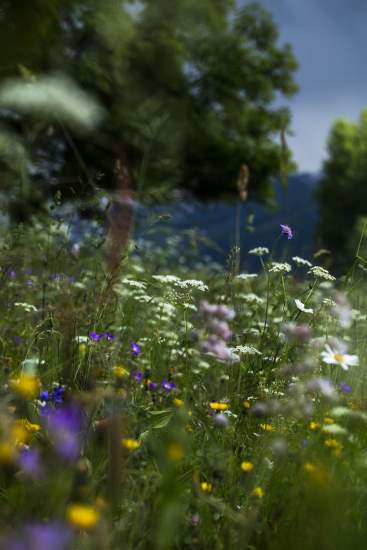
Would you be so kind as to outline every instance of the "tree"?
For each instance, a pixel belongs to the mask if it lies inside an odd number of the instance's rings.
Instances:
[[[287,108],[275,106],[274,101],[279,94],[289,98],[297,89],[293,77],[297,64],[289,45],[279,46],[278,31],[270,15],[257,4],[249,4],[239,10],[233,0],[142,0],[138,2],[123,0],[80,0],[37,2],[37,10],[24,10],[24,3],[16,0],[4,9],[3,16],[17,36],[17,46],[8,60],[0,59],[4,76],[16,75],[23,66],[34,77],[57,70],[65,72],[85,89],[93,93],[105,110],[106,116],[98,130],[87,138],[47,120],[48,126],[29,125],[27,117],[16,122],[17,131],[28,132],[34,166],[39,166],[39,156],[53,160],[46,178],[43,170],[33,171],[44,193],[60,191],[64,197],[91,193],[96,182],[96,174],[104,173],[103,186],[112,188],[114,159],[123,159],[136,188],[152,191],[178,187],[191,190],[202,197],[234,194],[239,168],[244,162],[249,167],[251,180],[250,193],[263,197],[268,193],[270,179],[280,173],[282,161],[290,161],[277,138],[289,129],[290,114]],[[5,38],[10,44],[14,41],[9,33]],[[26,29],[25,35],[16,31]],[[56,183],[50,187],[50,178]]]
[[[328,157],[324,163],[318,196],[320,204],[320,221],[318,233],[323,245],[332,251],[335,265],[340,266],[346,266],[351,260],[356,249],[359,235],[356,234],[360,229],[359,219],[367,214],[367,110],[363,110],[356,123],[340,119],[335,122],[330,132],[327,145]]]

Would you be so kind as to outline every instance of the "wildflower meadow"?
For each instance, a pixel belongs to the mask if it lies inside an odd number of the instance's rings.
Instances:
[[[20,226],[1,234],[1,298],[0,347],[1,356],[0,443],[1,547],[5,550],[132,549],[316,549],[366,548],[367,474],[366,325],[365,269],[357,258],[348,271],[337,278],[323,265],[323,257],[287,257],[287,241],[298,237],[287,224],[273,227],[281,257],[273,257],[271,242],[247,252],[258,259],[258,272],[239,271],[235,247],[225,268],[200,260],[187,262],[178,245],[179,236],[170,236],[162,246],[130,241],[117,269],[107,269],[105,246],[99,246],[94,237],[85,240],[75,254],[64,222],[50,220],[31,226]]]

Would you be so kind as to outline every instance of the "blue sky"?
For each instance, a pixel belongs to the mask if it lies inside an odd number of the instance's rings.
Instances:
[[[261,3],[271,11],[280,29],[280,41],[291,43],[300,65],[296,78],[300,86],[300,91],[290,104],[293,115],[293,124],[294,136],[289,139],[289,145],[292,149],[300,171],[318,171],[325,156],[326,139],[332,122],[339,117],[345,117],[356,120],[362,108],[367,106],[367,0],[261,0]]]

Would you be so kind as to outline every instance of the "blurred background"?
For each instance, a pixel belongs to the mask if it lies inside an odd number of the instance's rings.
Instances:
[[[0,1],[0,160],[1,226],[7,228],[21,223],[32,224],[43,217],[56,216],[70,225],[70,250],[79,251],[86,231],[103,239],[109,227],[124,245],[132,235],[138,242],[162,244],[169,235],[187,235],[202,259],[224,265],[233,246],[241,247],[241,269],[253,269],[246,251],[257,245],[271,246],[280,232],[279,223],[289,223],[295,232],[287,253],[310,257],[321,252],[324,262],[336,270],[344,269],[353,258],[367,215],[367,111],[365,105],[364,55],[367,39],[364,29],[367,5],[360,0],[311,0],[305,4],[291,0],[264,0],[258,3],[227,0],[86,0],[34,0],[31,4],[18,0]]]

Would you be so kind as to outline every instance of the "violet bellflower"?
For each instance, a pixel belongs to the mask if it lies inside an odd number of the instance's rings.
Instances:
[[[130,348],[133,356],[137,357],[141,352],[141,346],[139,346],[139,344],[133,341],[130,344]]]
[[[169,393],[170,392],[174,389],[176,388],[176,386],[174,382],[170,382],[166,379],[165,378],[162,382],[162,388]]]
[[[75,404],[66,404],[56,408],[49,409],[46,419],[46,424],[50,437],[54,444],[57,453],[61,459],[68,461],[72,461],[79,457],[82,445],[82,437],[86,419],[82,410]]]
[[[283,234],[287,235],[288,239],[289,240],[293,238],[293,232],[290,226],[285,224],[280,224],[281,230],[281,234]]]
[[[66,525],[60,521],[51,521],[47,523],[36,523],[28,524],[19,531],[16,536],[11,536],[2,547],[5,550],[69,550],[73,536],[71,529]]]

